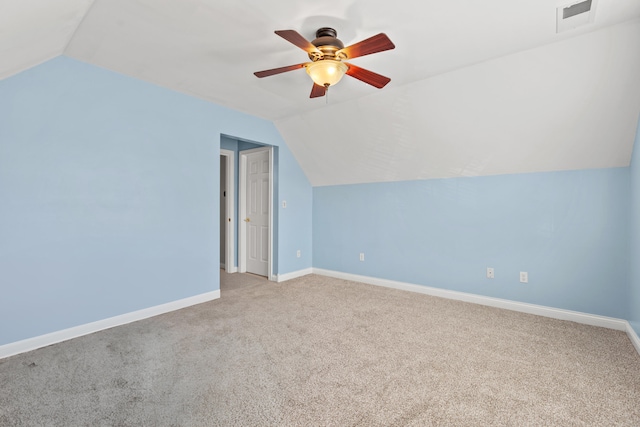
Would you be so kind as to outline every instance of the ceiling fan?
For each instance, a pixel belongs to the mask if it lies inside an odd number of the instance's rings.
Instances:
[[[260,78],[295,70],[304,67],[314,83],[311,91],[310,98],[320,97],[325,95],[329,87],[338,83],[344,74],[348,75],[380,89],[390,82],[389,78],[343,61],[396,48],[384,32],[347,47],[337,37],[337,32],[334,28],[324,27],[317,30],[315,39],[310,42],[294,30],[285,30],[275,31],[276,34],[307,52],[311,62],[307,62],[283,67],[256,72],[254,74]]]

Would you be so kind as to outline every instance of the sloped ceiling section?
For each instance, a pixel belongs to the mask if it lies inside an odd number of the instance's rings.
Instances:
[[[338,36],[347,46],[381,32],[387,33],[396,46],[395,50],[354,59],[352,63],[392,78],[389,88],[397,87],[479,62],[569,38],[640,16],[640,2],[636,0],[594,0],[597,16],[593,23],[569,32],[556,34],[556,7],[575,0],[485,0],[481,2],[470,0],[407,0],[399,3],[381,0],[96,0],[65,51],[66,55],[271,120],[282,119],[298,113],[326,108],[324,99],[309,99],[311,81],[302,69],[258,80],[252,72],[309,61],[306,53],[274,34],[274,30],[295,29],[310,41],[319,27],[332,26],[338,31]],[[347,76],[330,94],[330,105],[336,105],[376,93],[379,90]],[[353,112],[356,120],[362,117]]]
[[[92,4],[93,0],[21,0],[17,1],[0,1],[0,79],[11,76],[62,54],[81,21]]]
[[[629,166],[640,106],[640,20],[621,24],[556,43],[506,56],[327,108],[301,114],[277,121],[276,125],[315,186],[405,180]]]
[[[593,0],[594,22],[570,31],[556,34],[556,8],[571,4],[576,0],[450,0],[407,0],[399,3],[386,0],[57,0],[0,1],[0,79],[61,54],[274,121],[314,186],[322,185],[620,166],[628,166],[639,109],[640,0]],[[384,31],[397,46],[394,50],[354,59],[354,64],[390,77],[393,81],[381,91],[347,76],[325,98],[309,99],[311,82],[303,69],[262,79],[256,78],[252,72],[307,61],[306,53],[272,33],[276,30],[294,29],[310,40],[320,26],[333,26],[346,46]]]

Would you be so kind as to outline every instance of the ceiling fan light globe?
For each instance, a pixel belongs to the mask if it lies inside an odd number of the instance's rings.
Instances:
[[[306,71],[315,83],[321,86],[333,86],[339,82],[348,69],[347,65],[339,61],[333,60],[321,60],[311,63],[306,67]]]

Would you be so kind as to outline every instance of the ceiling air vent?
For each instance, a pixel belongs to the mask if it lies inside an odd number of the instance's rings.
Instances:
[[[595,0],[580,1],[582,2],[573,3],[557,8],[557,33],[573,29],[586,24],[593,22]]]

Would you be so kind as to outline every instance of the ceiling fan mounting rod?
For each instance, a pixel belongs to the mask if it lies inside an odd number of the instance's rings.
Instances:
[[[328,27],[321,27],[323,28],[319,28],[316,32],[316,38],[325,37],[329,37],[336,38],[337,36],[337,32],[335,29]]]

